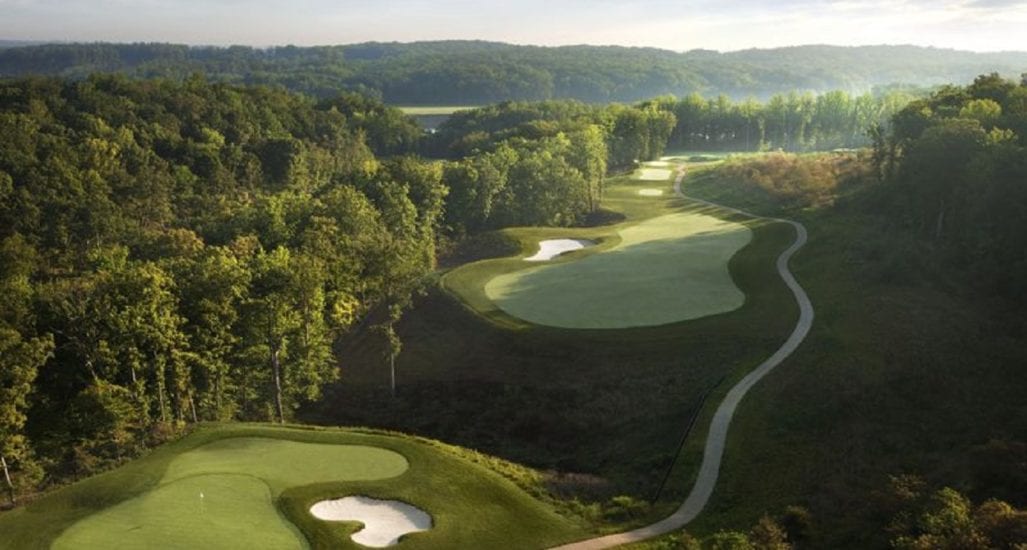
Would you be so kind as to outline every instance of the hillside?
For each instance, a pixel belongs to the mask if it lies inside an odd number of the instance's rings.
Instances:
[[[982,53],[910,46],[837,47],[817,45],[727,52],[697,50],[681,53],[661,49],[608,46],[537,47],[478,41],[442,41],[405,43],[367,43],[335,46],[254,48],[246,47],[195,47],[171,44],[51,44],[0,49],[0,77],[40,74],[79,78],[93,72],[124,72],[136,77],[183,77],[199,71],[213,80],[254,84],[273,84],[317,96],[333,95],[342,89],[370,92],[393,104],[476,104],[510,100],[572,98],[589,102],[634,101],[664,94],[682,96],[692,93],[764,98],[784,92],[842,90],[859,92],[897,84],[922,87],[969,81],[978,74],[996,72],[1014,78],[1027,71],[1027,52]]]

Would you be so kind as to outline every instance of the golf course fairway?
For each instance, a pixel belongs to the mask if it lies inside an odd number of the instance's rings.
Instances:
[[[239,548],[254,547],[281,548],[306,548],[306,540],[296,528],[276,511],[274,501],[285,488],[322,482],[369,480],[396,477],[408,469],[404,456],[389,450],[366,446],[319,444],[258,437],[240,437],[218,440],[181,454],[172,461],[156,489],[95,514],[71,526],[54,544],[54,549],[103,548],[144,548],[154,540],[175,541],[173,545],[184,548],[193,547]]]
[[[611,329],[659,325],[688,320],[731,311],[743,305],[745,296],[735,285],[728,270],[728,262],[735,253],[751,241],[752,233],[746,226],[696,212],[680,212],[656,217],[619,230],[620,243],[608,250],[574,261],[500,274],[486,283],[485,292],[488,298],[507,314],[540,325],[577,329]]]

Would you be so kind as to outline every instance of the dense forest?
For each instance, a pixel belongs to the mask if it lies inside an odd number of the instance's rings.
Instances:
[[[888,185],[880,198],[882,206],[892,212],[897,226],[933,242],[946,261],[977,273],[983,288],[991,289],[1022,304],[1027,300],[1027,130],[1027,76],[1020,83],[992,74],[979,77],[967,87],[947,87],[927,98],[910,103],[894,117],[890,133],[881,132],[873,148],[873,164],[876,172]]]
[[[292,94],[260,88],[232,88],[195,79],[180,83],[100,77],[77,82],[41,79],[6,82],[0,88],[0,284],[5,298],[0,306],[0,408],[0,450],[19,488],[66,475],[83,475],[133,454],[185,421],[228,419],[289,419],[299,401],[317,398],[323,384],[338,375],[332,352],[333,336],[362,319],[371,308],[400,299],[403,291],[434,266],[434,243],[446,191],[439,167],[404,156],[380,161],[366,144],[362,127],[376,117],[342,98],[319,104]]]
[[[443,41],[408,43],[368,43],[338,46],[253,48],[247,47],[194,47],[170,44],[51,44],[0,49],[0,76],[53,75],[80,78],[96,72],[122,72],[139,78],[160,77],[183,78],[198,71],[213,80],[235,83],[277,85],[318,97],[334,96],[343,89],[372,94],[391,104],[474,105],[509,100],[577,99],[584,102],[639,101],[668,93],[681,97],[693,94],[763,99],[794,91],[863,93],[895,84],[921,87],[968,81],[982,72],[996,71],[1010,78],[1027,70],[1027,52],[979,53],[908,46],[878,46],[856,47],[808,46],[720,53],[701,49],[682,53],[656,49],[597,46],[537,47],[478,41]]]

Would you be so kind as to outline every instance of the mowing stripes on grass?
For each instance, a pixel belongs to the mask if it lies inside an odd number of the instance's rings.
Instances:
[[[728,270],[728,260],[751,240],[752,232],[746,226],[693,212],[659,216],[620,231],[621,242],[610,250],[572,262],[517,271],[495,277],[485,285],[487,297],[508,314],[536,324],[565,328],[588,329],[604,329],[652,326],[699,318],[736,309],[744,303],[744,295],[735,285]]]

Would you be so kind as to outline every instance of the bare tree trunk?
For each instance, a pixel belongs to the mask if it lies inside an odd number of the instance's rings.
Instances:
[[[391,394],[394,399],[396,396],[396,383],[395,360],[395,355],[391,353],[390,358],[390,364],[391,386]]]
[[[132,383],[132,394],[141,408],[142,417],[145,422],[149,422],[149,417],[145,401],[139,390],[140,389],[135,366],[132,366],[130,370]]]
[[[168,422],[168,415],[167,404],[165,399],[166,387],[166,366],[155,355],[152,359],[152,362],[155,379],[160,413],[161,422],[164,423]]]
[[[189,399],[190,408],[192,417],[192,421],[194,424],[198,422],[198,419],[194,400],[192,396],[190,396]]]
[[[222,376],[219,371],[215,378],[215,389],[216,413],[215,420],[220,420],[223,405],[222,404]]]
[[[8,465],[5,458],[0,454],[0,465],[2,465],[8,493],[8,495],[11,505],[15,505],[15,493],[13,485],[8,468]]]
[[[284,413],[282,401],[281,368],[279,358],[279,350],[277,346],[272,348],[271,358],[275,387],[275,405],[279,423],[284,424]]]

